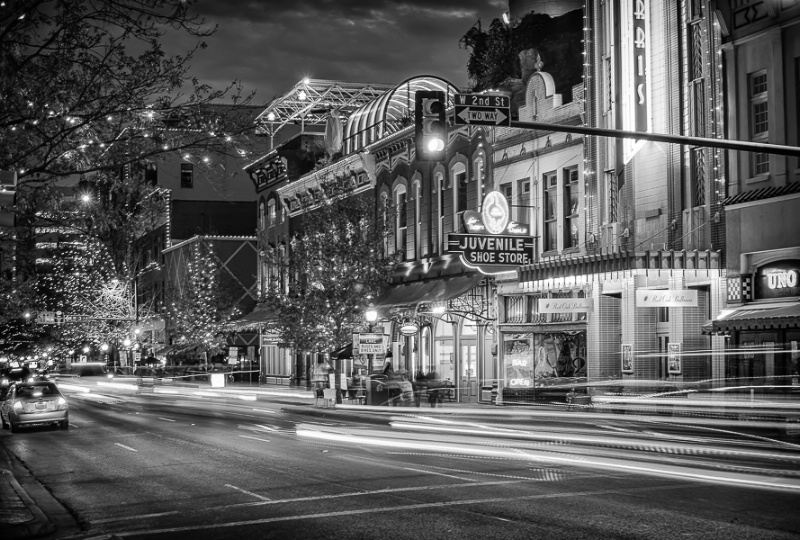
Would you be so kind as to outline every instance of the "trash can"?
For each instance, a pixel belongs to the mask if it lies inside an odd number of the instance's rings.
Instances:
[[[389,398],[388,377],[384,375],[372,375],[367,377],[367,382],[366,405],[387,405]]]

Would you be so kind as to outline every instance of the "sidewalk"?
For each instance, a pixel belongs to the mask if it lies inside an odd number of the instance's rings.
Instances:
[[[18,482],[12,472],[6,469],[0,469],[0,536],[5,539],[21,539],[38,537],[53,533],[55,529],[52,523],[30,497]]]

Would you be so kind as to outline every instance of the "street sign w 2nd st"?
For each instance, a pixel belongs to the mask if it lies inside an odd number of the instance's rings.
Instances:
[[[479,94],[455,94],[455,124],[466,125],[475,125],[510,126],[510,100],[508,96]]]

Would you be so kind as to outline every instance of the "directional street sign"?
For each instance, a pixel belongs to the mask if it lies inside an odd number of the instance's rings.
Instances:
[[[477,94],[455,94],[455,123],[461,125],[477,125],[510,126],[511,119],[510,114],[510,101],[509,96]]]

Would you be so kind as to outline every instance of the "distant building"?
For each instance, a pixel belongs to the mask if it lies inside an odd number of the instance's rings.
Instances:
[[[219,114],[236,114],[235,123],[250,128],[231,136],[226,153],[193,150],[167,155],[164,160],[145,166],[144,174],[164,200],[164,210],[152,230],[138,239],[136,245],[138,266],[136,276],[140,305],[151,305],[154,316],[141,323],[142,339],[155,352],[166,351],[167,341],[164,298],[167,275],[179,273],[178,269],[168,268],[165,251],[182,242],[204,237],[253,238],[257,224],[257,204],[248,175],[243,169],[254,155],[260,155],[266,151],[268,143],[264,138],[255,136],[255,119],[261,107],[239,107],[230,113],[227,106],[219,105]],[[180,123],[171,128],[180,131]]]

